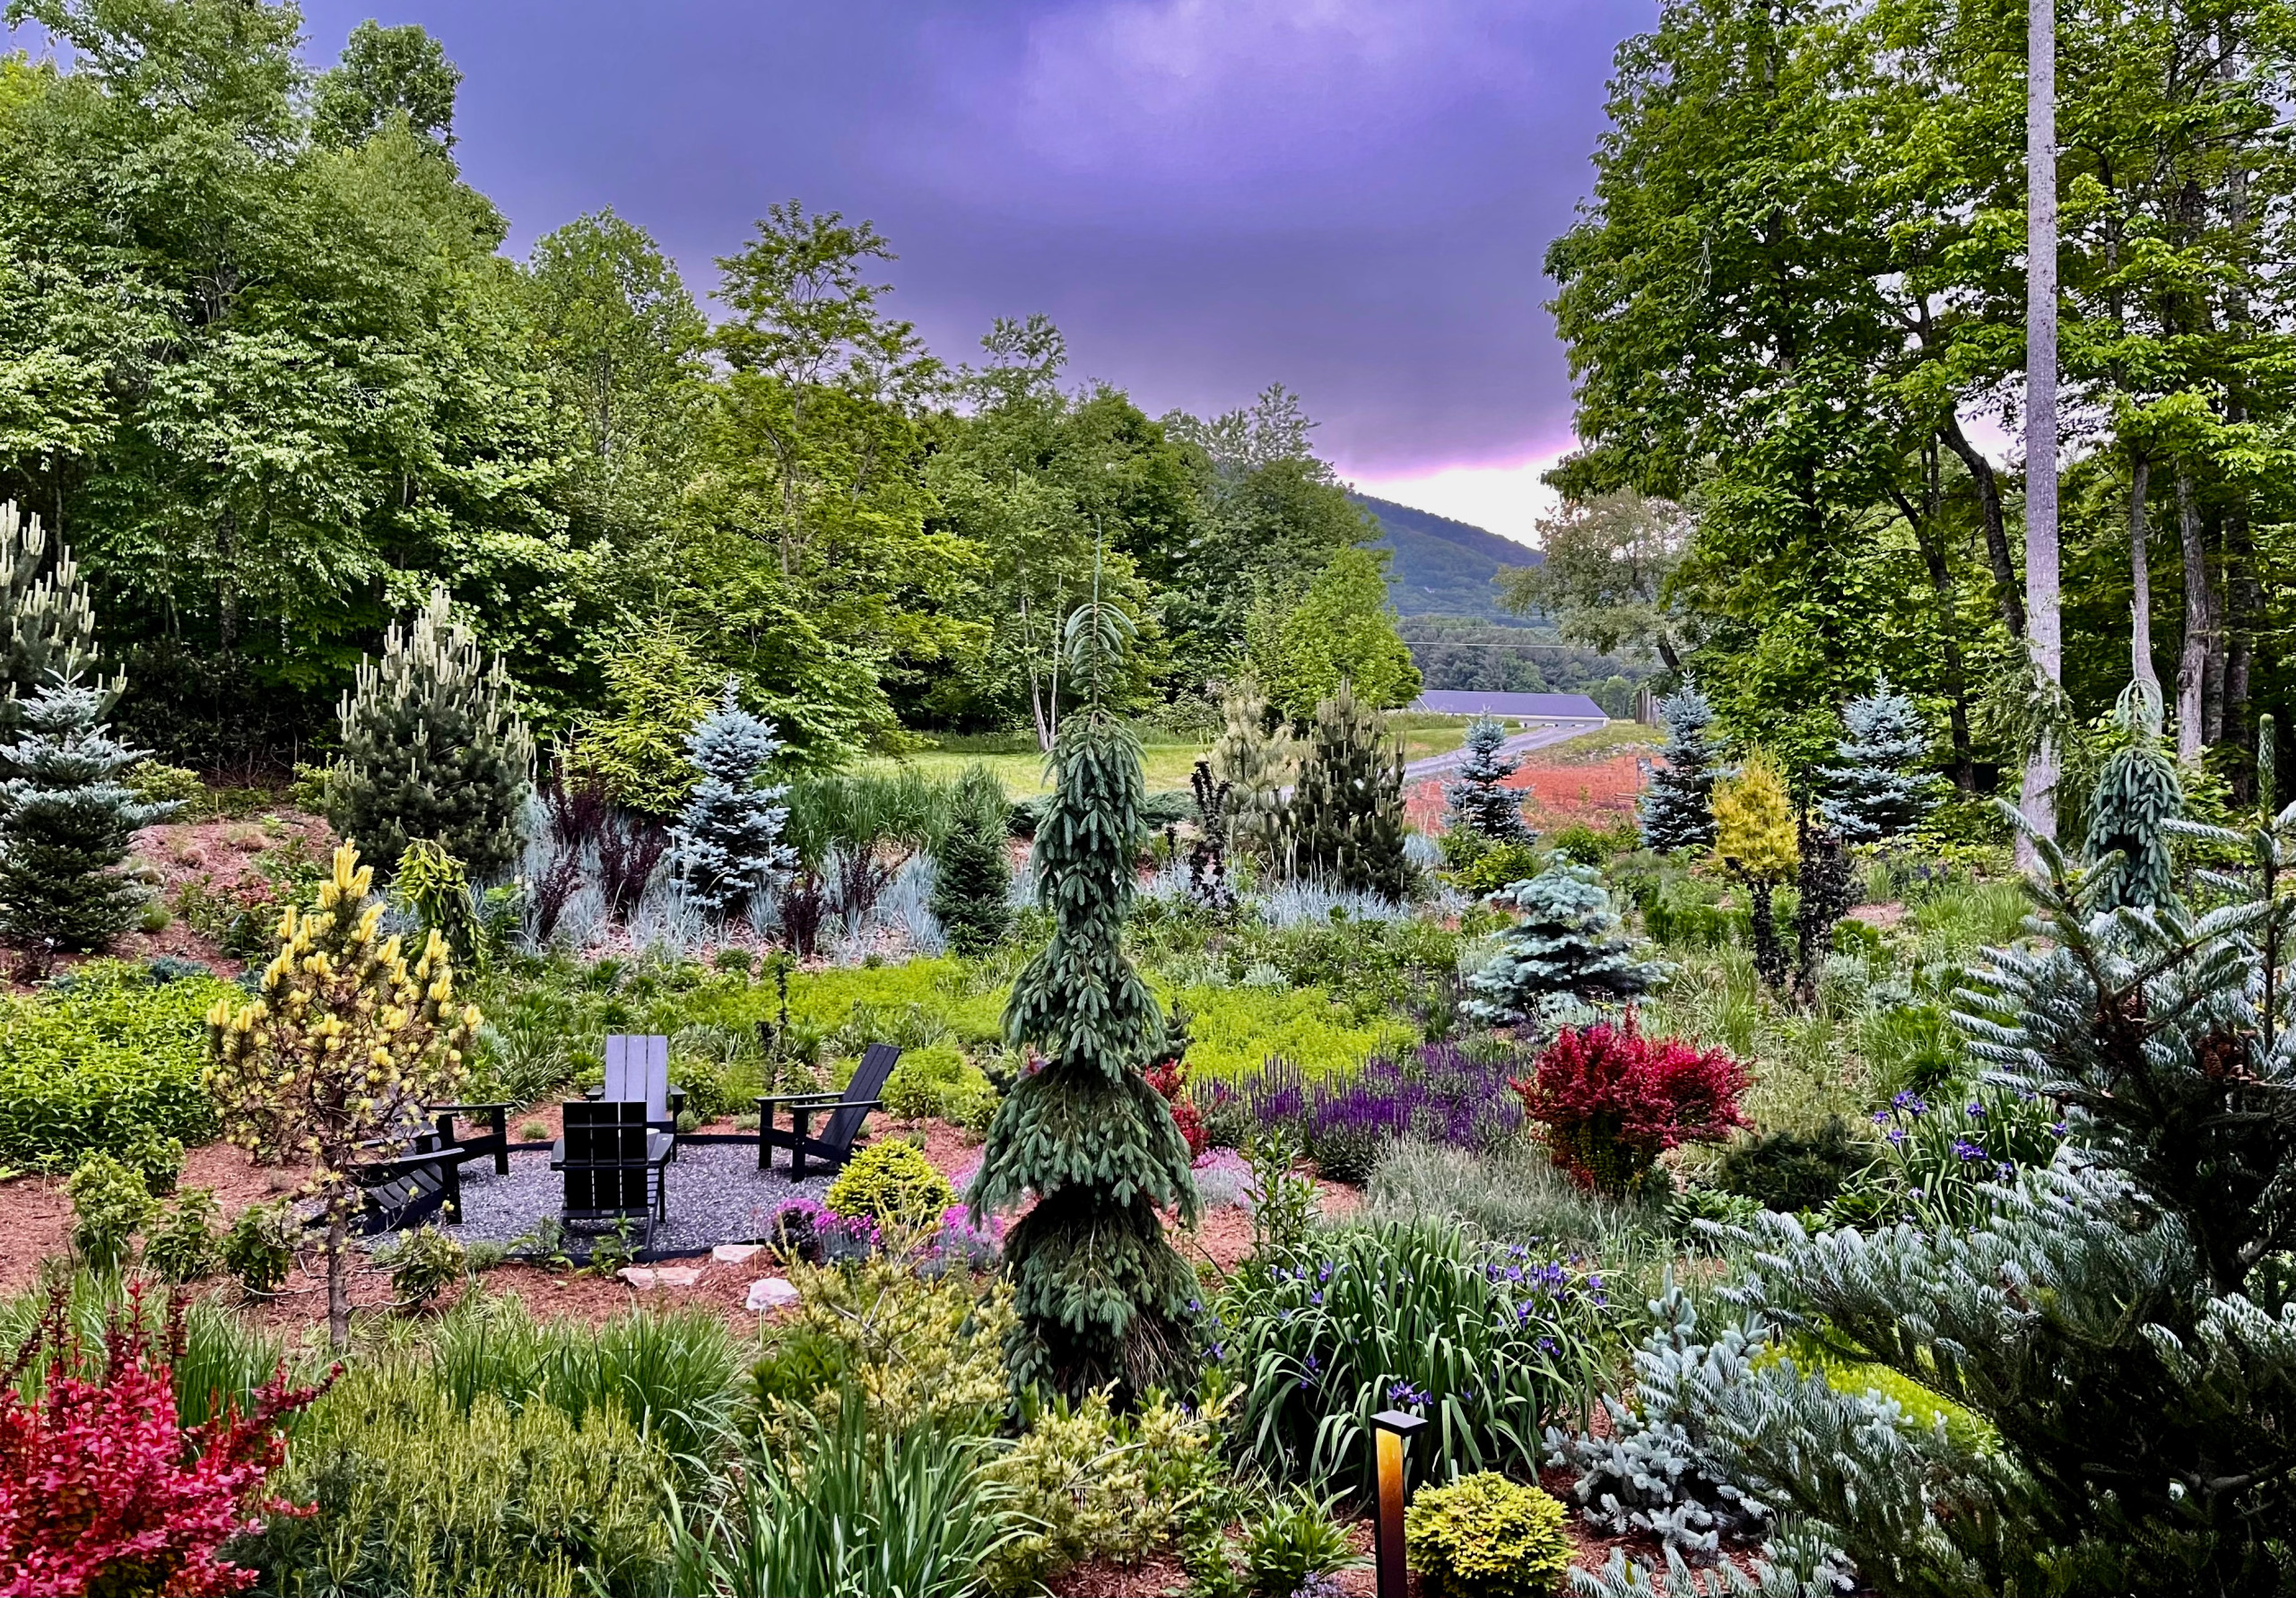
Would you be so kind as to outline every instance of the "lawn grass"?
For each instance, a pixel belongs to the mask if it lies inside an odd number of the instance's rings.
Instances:
[[[935,780],[953,780],[971,763],[986,765],[1011,797],[1024,798],[1050,791],[1044,756],[1035,749],[1031,734],[924,734],[925,747],[900,757],[879,756],[864,762],[863,769],[887,772],[903,765]],[[1186,791],[1195,762],[1209,752],[1211,740],[1184,741],[1167,737],[1144,739],[1144,761],[1148,792]],[[1402,713],[1390,717],[1390,727],[1403,742],[1406,762],[1456,750],[1464,740],[1466,718]]]

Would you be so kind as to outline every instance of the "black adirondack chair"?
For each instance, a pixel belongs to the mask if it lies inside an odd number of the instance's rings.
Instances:
[[[759,1097],[755,1101],[760,1119],[759,1169],[770,1169],[774,1147],[789,1149],[791,1180],[804,1177],[809,1156],[831,1170],[841,1168],[850,1158],[868,1111],[880,1106],[883,1088],[901,1055],[900,1048],[886,1044],[869,1045],[846,1088],[840,1091]],[[826,1111],[829,1116],[817,1138],[808,1132],[812,1116]],[[786,1130],[774,1125],[780,1107],[789,1110],[790,1125]]]
[[[347,1173],[362,1191],[358,1229],[368,1234],[418,1226],[437,1213],[454,1225],[461,1221],[460,1164],[468,1154],[437,1130],[418,1133],[401,1153],[362,1161]],[[398,1147],[395,1141],[375,1140],[363,1146],[374,1149]]]
[[[636,1218],[643,1224],[643,1246],[650,1247],[655,1223],[666,1220],[665,1169],[675,1142],[672,1135],[648,1126],[648,1106],[642,1101],[580,1101],[563,1105],[564,1134],[552,1147],[552,1168],[564,1173],[563,1220],[570,1222]]]
[[[648,1122],[652,1130],[674,1133],[687,1100],[686,1090],[668,1080],[668,1038],[661,1035],[610,1035],[605,1038],[604,1085],[586,1096],[602,1102],[644,1102],[648,1107]]]
[[[510,1106],[504,1104],[434,1104],[424,1107],[432,1118],[440,1146],[452,1145],[459,1150],[459,1162],[491,1157],[497,1175],[506,1176],[509,1174],[507,1116]],[[458,1117],[472,1122],[467,1136],[456,1137],[456,1123]],[[484,1122],[484,1130],[480,1130],[479,1122]]]

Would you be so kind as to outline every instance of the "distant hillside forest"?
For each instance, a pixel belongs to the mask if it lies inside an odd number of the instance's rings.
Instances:
[[[1551,617],[1516,615],[1502,607],[1498,580],[1507,570],[1542,564],[1542,552],[1467,523],[1360,493],[1349,497],[1380,525],[1377,546],[1390,551],[1387,585],[1412,655],[1428,689],[1587,692],[1615,717],[1631,715],[1635,688],[1651,674],[1657,664],[1561,643]]]

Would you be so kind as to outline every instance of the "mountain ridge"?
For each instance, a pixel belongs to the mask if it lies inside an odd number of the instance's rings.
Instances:
[[[1350,500],[1370,515],[1382,530],[1376,545],[1391,551],[1387,576],[1391,601],[1403,615],[1453,615],[1520,625],[1526,621],[1501,610],[1493,580],[1502,569],[1543,564],[1543,552],[1476,525],[1351,491]]]

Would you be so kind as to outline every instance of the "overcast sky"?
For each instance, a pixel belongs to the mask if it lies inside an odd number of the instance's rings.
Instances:
[[[1538,500],[1533,475],[1570,443],[1569,386],[1539,261],[1587,188],[1611,54],[1621,39],[1655,21],[1655,0],[661,0],[638,6],[579,0],[306,0],[311,59],[324,65],[362,16],[428,27],[465,74],[457,126],[463,169],[511,219],[513,250],[580,213],[608,206],[652,230],[701,295],[769,204],[788,198],[876,221],[898,251],[893,303],[947,360],[967,359],[992,316],[1048,312],[1069,336],[1075,376],[1116,382],[1149,411],[1230,409],[1275,380],[1301,393],[1323,451],[1365,488],[1525,537]]]

